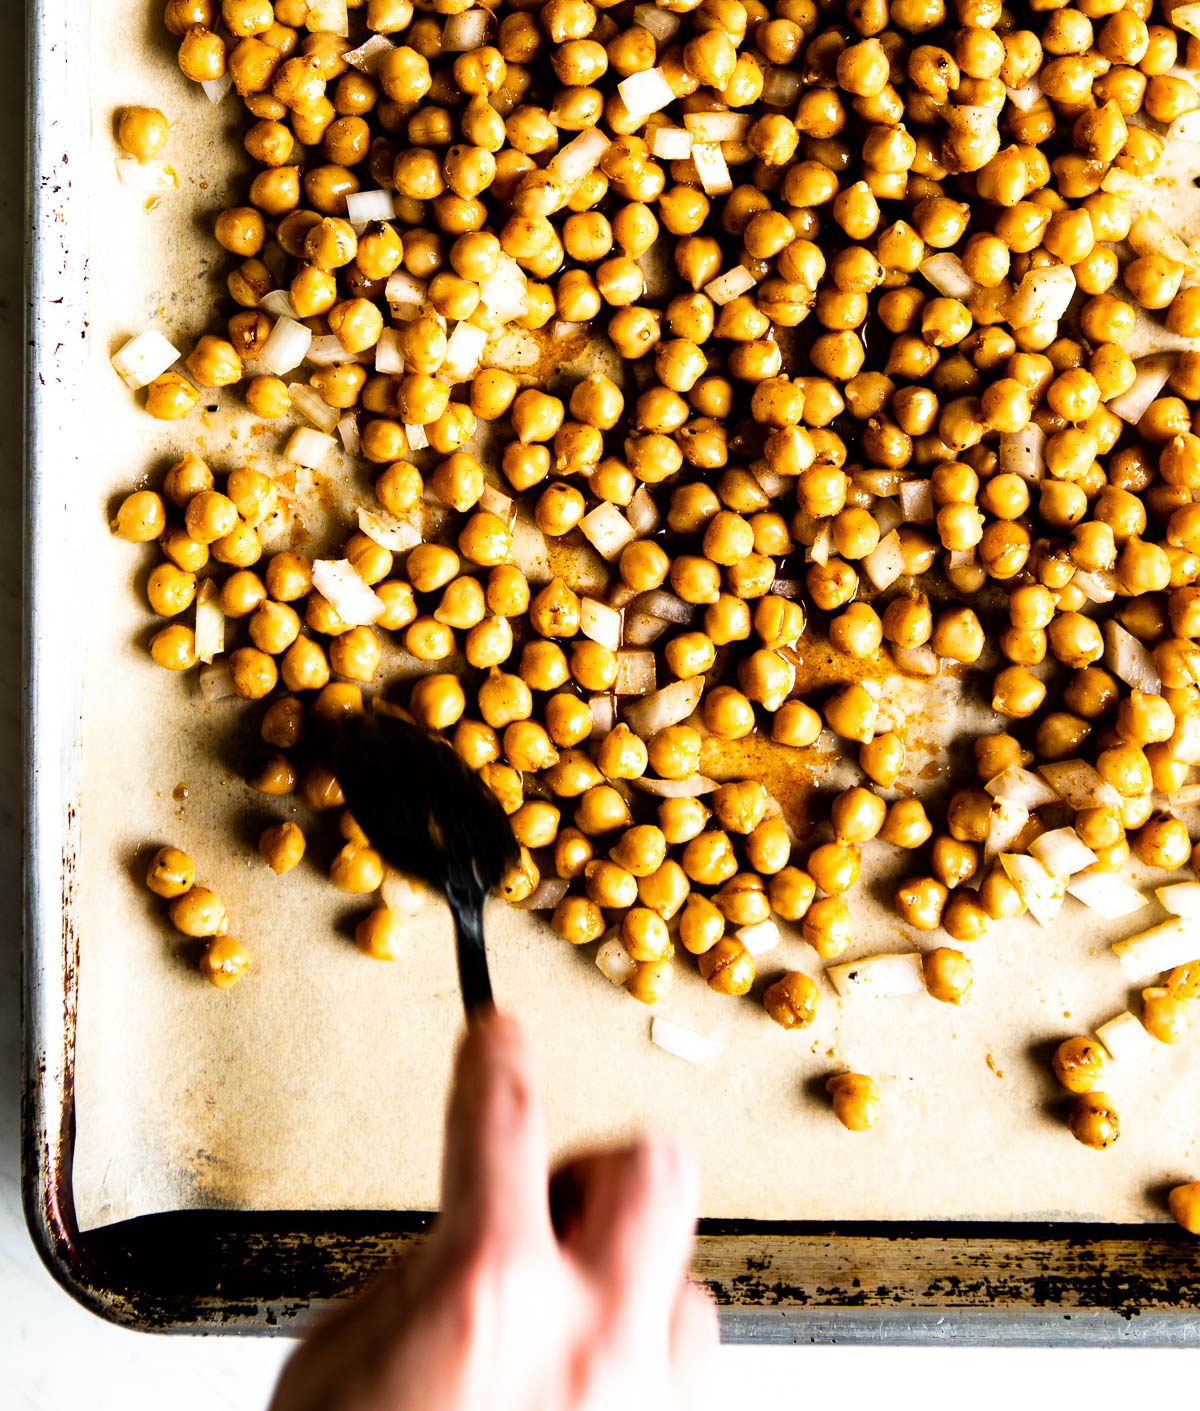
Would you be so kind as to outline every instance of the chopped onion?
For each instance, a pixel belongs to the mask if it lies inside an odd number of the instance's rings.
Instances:
[[[1131,914],[1148,904],[1146,898],[1123,878],[1110,873],[1081,872],[1068,881],[1067,892],[1085,905],[1109,917],[1119,917]]]
[[[651,1041],[657,1046],[676,1057],[692,1063],[701,1063],[711,1059],[720,1053],[722,1046],[715,1040],[685,1028],[669,1020],[656,1016],[651,1021]]]
[[[1029,810],[1020,804],[999,798],[990,810],[988,830],[985,841],[985,861],[992,861],[1000,854],[1010,850],[1025,828],[1030,815]]]
[[[1094,807],[1118,807],[1121,798],[1113,786],[1105,782],[1091,764],[1082,760],[1074,759],[1040,765],[1038,771],[1062,801],[1075,810]]]
[[[1065,896],[1065,888],[1062,881],[1050,874],[1042,864],[1032,857],[1010,853],[1001,853],[999,859],[1005,872],[1013,883],[1031,915],[1044,927],[1049,925],[1059,912]]]
[[[880,540],[876,547],[863,561],[863,569],[871,583],[878,591],[883,591],[905,572],[905,557],[898,532],[894,529]]]
[[[908,478],[909,474],[908,470],[892,470],[873,469],[853,471],[851,477],[853,485],[873,496],[879,497],[895,495]],[[901,519],[897,517],[889,529],[900,523]]]
[[[621,648],[622,628],[621,613],[594,598],[584,596],[580,602],[580,631],[584,636],[616,653]]]
[[[212,705],[222,700],[235,697],[236,693],[228,664],[224,661],[214,661],[200,667],[198,675],[200,689],[204,705]]]
[[[1040,835],[1029,844],[1029,852],[1055,877],[1067,879],[1091,866],[1098,860],[1096,854],[1084,844],[1072,826],[1050,830]]]
[[[804,586],[799,580],[793,579],[776,578],[771,585],[771,594],[791,600],[798,600],[802,595]]]
[[[169,163],[159,160],[139,161],[133,158],[120,158],[114,163],[121,183],[135,190],[146,193],[160,193],[178,188],[178,179],[174,169]]]
[[[621,649],[617,655],[617,673],[613,691],[619,696],[647,696],[655,691],[656,679],[655,655],[652,651],[640,649]]]
[[[1139,255],[1155,255],[1185,266],[1194,263],[1194,258],[1185,241],[1152,209],[1144,206],[1135,217],[1127,238],[1132,249]]]
[[[662,69],[657,67],[636,72],[617,83],[617,91],[626,109],[631,122],[637,123],[675,101],[675,94]]]
[[[405,270],[401,269],[393,273],[388,279],[385,285],[384,294],[393,315],[397,317],[415,317],[419,312],[426,299],[427,287],[425,281],[417,279]]]
[[[597,948],[596,965],[609,981],[616,986],[621,986],[637,971],[637,964],[628,954],[618,937],[612,935]],[[563,892],[565,896],[566,886],[564,882]]]
[[[658,507],[644,485],[640,485],[632,497],[626,509],[626,516],[639,537],[647,537],[655,532],[662,520]]]
[[[927,523],[932,521],[935,516],[931,485],[928,480],[915,479],[906,481],[899,486],[899,494],[901,509],[906,521],[914,523]]]
[[[1190,785],[1171,792],[1168,796],[1171,806],[1178,809],[1188,809],[1200,805],[1200,786]]]
[[[644,612],[633,610],[626,613],[623,628],[623,645],[637,647],[649,647],[669,629],[670,623]]]
[[[1018,432],[1005,432],[1001,434],[998,449],[998,464],[1000,472],[1016,474],[1031,484],[1041,483],[1045,476],[1044,448],[1047,434],[1035,423],[1031,422]]]
[[[429,445],[428,436],[424,425],[416,424],[402,424],[408,442],[410,451],[415,451],[427,449]]]
[[[579,526],[587,540],[605,559],[614,560],[627,545],[637,537],[635,530],[614,504],[604,501],[583,517]]]
[[[705,193],[709,195],[723,194],[732,190],[732,181],[724,152],[718,143],[694,143],[691,156],[692,161],[695,166]]]
[[[485,484],[478,503],[480,509],[499,518],[511,527],[516,511],[515,503],[512,498],[491,484]]]
[[[804,88],[803,76],[798,70],[779,65],[763,65],[764,75],[761,101],[769,106],[788,107],[797,102]]]
[[[923,993],[925,989],[923,962],[921,953],[909,953],[872,955],[859,960],[826,967],[826,974],[838,995],[843,998],[858,996],[877,999],[887,999]]]
[[[1180,115],[1171,122],[1165,135],[1167,143],[1185,143],[1190,145],[1200,143],[1200,110],[1194,109]],[[1183,9],[1194,9],[1200,15],[1200,5],[1179,6],[1172,14],[1172,22],[1178,26],[1178,16]]]
[[[1119,582],[1115,573],[1109,570],[1076,570],[1072,583],[1081,589],[1090,602],[1103,603],[1111,601],[1117,594]]]
[[[1160,352],[1138,360],[1135,365],[1136,371],[1134,382],[1127,391],[1107,402],[1106,409],[1129,424],[1135,425],[1141,420],[1149,406],[1159,395],[1166,384],[1178,359],[1178,354],[1171,352]]]
[[[1101,182],[1101,190],[1125,199],[1139,201],[1145,199],[1149,193],[1146,186],[1128,173],[1114,166],[1109,168]]]
[[[334,334],[314,335],[306,353],[306,360],[312,364],[324,366],[363,361],[369,355],[349,352]]]
[[[698,707],[703,693],[704,677],[697,676],[684,680],[674,681],[640,700],[623,706],[622,713],[625,723],[641,738],[648,739],[659,731],[684,720]]]
[[[351,412],[339,419],[336,428],[344,449],[350,455],[357,456],[360,451],[360,440],[358,428],[357,416]]]
[[[633,14],[634,23],[649,32],[655,39],[658,45],[668,43],[678,31],[681,21],[679,15],[659,8],[656,4],[645,3],[636,5]]]
[[[654,129],[651,144],[652,155],[661,160],[675,161],[685,159],[690,156],[693,143],[693,135],[688,130],[665,125]]]
[[[555,876],[548,876],[542,878],[533,892],[515,906],[525,910],[554,910],[569,890],[569,880]]]
[[[1182,882],[1157,888],[1155,894],[1162,906],[1174,915],[1200,921],[1200,882]]]
[[[528,290],[525,274],[510,256],[501,255],[496,271],[480,282],[480,298],[483,305],[495,317],[505,321],[524,315],[528,310]]]
[[[1115,620],[1109,619],[1102,624],[1102,631],[1105,643],[1104,664],[1120,679],[1135,689],[1155,695],[1161,692],[1161,680],[1152,654],[1142,643]]]
[[[986,783],[985,789],[994,799],[1020,805],[1029,811],[1059,802],[1059,796],[1049,784],[1037,775],[1016,765],[1010,765]]]
[[[331,432],[336,426],[339,419],[339,413],[337,409],[330,407],[316,390],[304,383],[291,383],[288,388],[292,406],[322,431]]]
[[[390,327],[384,329],[375,347],[375,359],[374,364],[376,372],[384,374],[402,374],[405,369],[403,353],[400,341],[400,331]]]
[[[566,188],[571,188],[595,170],[610,145],[610,139],[595,126],[585,129],[575,138],[557,152],[547,165],[546,170],[552,178]],[[634,75],[618,87],[622,88],[634,79],[643,79],[652,74],[662,75],[660,70],[653,69]]]
[[[716,305],[725,305],[754,288],[757,281],[752,273],[744,265],[738,264],[726,270],[705,285],[703,291]]]
[[[350,626],[369,625],[377,621],[384,610],[383,602],[362,579],[348,560],[316,560],[313,564],[313,585],[330,603],[336,613]]]
[[[944,250],[923,260],[919,266],[919,272],[942,296],[965,302],[978,293],[980,286],[967,274],[959,256]]]
[[[1142,1023],[1130,1011],[1125,1011],[1095,1029],[1095,1034],[1114,1061],[1118,1062],[1144,1060],[1154,1055],[1155,1043]]]
[[[761,922],[744,926],[735,931],[735,936],[753,956],[764,954],[777,946],[781,939],[779,928],[773,920],[767,919]]]
[[[295,430],[287,443],[284,453],[286,458],[294,464],[311,469],[319,469],[325,465],[331,452],[337,447],[333,437],[327,433],[306,427]]]
[[[480,8],[472,8],[449,16],[445,22],[442,34],[441,45],[443,51],[459,53],[477,49],[485,45],[487,41],[491,16],[487,10]]]
[[[488,337],[486,330],[465,321],[460,321],[456,325],[447,342],[442,371],[459,380],[463,380],[472,374],[479,365]]]
[[[265,371],[276,376],[292,371],[304,361],[313,340],[312,330],[290,317],[282,317],[277,320],[258,357],[258,361]]]
[[[404,916],[413,916],[421,909],[427,892],[425,885],[417,878],[389,866],[385,868],[381,888],[381,899],[388,910]]]
[[[272,289],[259,300],[258,308],[277,319],[286,318],[294,320],[296,316],[288,291],[284,289]]]
[[[683,625],[690,623],[695,615],[695,606],[662,589],[654,589],[639,595],[633,602],[638,610],[672,623]]]
[[[233,81],[231,75],[227,72],[219,77],[200,81],[200,85],[209,101],[214,104],[220,103],[229,91]]]
[[[365,226],[375,222],[387,222],[393,220],[395,216],[394,197],[392,192],[380,189],[349,193],[346,198],[346,219],[353,227]]]
[[[181,355],[159,330],[150,329],[128,341],[111,358],[113,368],[131,390],[140,390],[173,365]]]
[[[1134,984],[1200,957],[1200,924],[1194,917],[1182,916],[1153,927],[1124,940],[1113,943],[1111,948],[1117,956],[1127,978]]]
[[[208,664],[224,651],[225,616],[221,606],[219,589],[213,579],[207,578],[200,583],[195,602],[195,651],[198,661]]]
[[[701,774],[695,774],[685,778],[677,779],[661,779],[643,775],[631,781],[634,788],[645,793],[662,798],[699,797],[716,791],[719,786],[717,782]]]
[[[372,74],[376,71],[385,55],[396,47],[394,43],[381,34],[374,34],[359,47],[340,56],[349,64],[364,73]]]
[[[306,28],[311,32],[329,33],[342,37],[348,37],[349,27],[347,0],[307,0]]]
[[[592,714],[593,724],[590,738],[602,738],[611,733],[616,721],[616,704],[614,696],[607,694],[598,694],[589,698],[587,703]]]
[[[893,661],[898,669],[906,674],[920,677],[931,678],[939,674],[940,666],[938,658],[930,646],[926,644],[915,648],[905,648],[890,643],[889,650]]]
[[[1036,323],[1057,322],[1066,311],[1076,290],[1077,284],[1072,267],[1061,264],[1031,270],[1026,273],[1016,291],[1007,302],[1005,313],[1011,325],[1017,330]]]
[[[411,520],[397,518],[383,511],[374,511],[361,506],[357,509],[357,518],[360,531],[381,547],[393,552],[405,552],[422,542],[422,534],[420,525]]]
[[[1023,112],[1028,112],[1040,102],[1044,96],[1036,77],[1032,77],[1019,87],[1006,86],[1007,97],[1017,109]]]
[[[794,477],[784,475],[770,469],[766,461],[752,463],[751,472],[765,494],[772,499],[782,496],[794,487]]]
[[[722,143],[728,141],[744,141],[753,123],[751,114],[724,110],[720,111],[700,111],[685,114],[683,121],[686,129],[697,143]]]

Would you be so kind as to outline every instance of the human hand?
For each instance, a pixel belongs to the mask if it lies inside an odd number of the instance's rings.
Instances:
[[[570,1194],[570,1212],[552,1222],[548,1141],[531,1049],[517,1021],[494,1013],[472,1026],[460,1053],[447,1122],[441,1217],[421,1250],[321,1323],[288,1360],[270,1411],[607,1411],[664,1411],[700,1405],[717,1336],[716,1312],[706,1294],[686,1279],[699,1200],[696,1168],[669,1142],[659,1137],[582,1158],[554,1177],[555,1195]]]

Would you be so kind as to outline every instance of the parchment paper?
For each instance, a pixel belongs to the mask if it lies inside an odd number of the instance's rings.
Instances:
[[[231,407],[172,426],[150,421],[111,371],[107,357],[123,339],[154,323],[186,351],[205,323],[223,258],[206,230],[241,164],[232,131],[241,109],[231,98],[216,109],[179,76],[151,5],[121,0],[95,16],[93,165],[92,274],[90,413],[81,483],[62,486],[78,513],[63,564],[71,615],[84,631],[85,718],[77,917],[80,940],[74,1192],[81,1227],[182,1207],[427,1209],[436,1204],[442,1102],[461,1019],[448,917],[439,903],[427,905],[398,964],[371,963],[352,945],[353,924],[365,907],[333,891],[324,872],[336,843],[297,805],[252,794],[237,773],[257,730],[257,712],[231,701],[204,708],[195,681],[159,670],[145,650],[156,623],[144,605],[144,582],[155,554],[111,538],[106,523],[120,497],[196,447],[220,473],[246,460],[273,474],[290,423],[271,430]],[[831,1219],[972,1218],[1131,1221],[1163,1219],[1162,1186],[1199,1175],[1200,1086],[1194,1044],[1159,1048],[1144,1068],[1105,1079],[1121,1110],[1122,1139],[1103,1153],[1072,1141],[1047,1060],[1056,1041],[1111,1017],[1134,999],[1106,942],[1133,929],[1068,901],[1053,929],[1009,922],[969,948],[976,975],[972,1001],[959,1009],[928,1000],[839,1003],[824,981],[818,1022],[804,1034],[784,1033],[756,1002],[714,996],[685,959],[661,1013],[724,1042],[722,1056],[703,1067],[686,1064],[649,1044],[651,1012],[611,987],[584,952],[562,943],[542,920],[495,906],[488,923],[497,994],[528,1025],[541,1059],[556,1148],[564,1151],[653,1125],[684,1132],[704,1162],[704,1212],[710,1216]],[[223,994],[201,979],[141,879],[149,851],[167,841],[191,852],[256,957],[251,976]],[[966,778],[973,721],[956,678],[888,689],[892,710],[908,716],[909,790],[945,792],[955,768]],[[145,197],[116,183],[113,111],[130,102],[158,104],[177,125],[169,148],[182,188],[147,212]],[[915,937],[878,903],[919,860],[877,843],[866,851],[877,874],[853,893],[858,954],[933,946],[945,937]],[[845,1066],[873,1074],[883,1087],[884,1117],[870,1134],[850,1135],[832,1118],[822,1080]],[[792,814],[815,782],[830,788],[828,741],[786,773],[772,752],[747,750]],[[277,880],[253,850],[265,822],[295,815],[310,834],[310,858]],[[813,952],[794,935],[761,961],[757,990],[786,967],[821,975]],[[368,468],[349,464],[329,481],[369,496]],[[324,532],[319,493],[300,496],[300,513],[316,537]]]

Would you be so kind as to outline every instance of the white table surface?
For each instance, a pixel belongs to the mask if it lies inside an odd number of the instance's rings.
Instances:
[[[10,1411],[53,1411],[78,1407],[93,1411],[256,1411],[264,1407],[288,1343],[279,1339],[167,1337],[139,1334],[107,1325],[75,1304],[43,1269],[25,1232],[19,1193],[19,1002],[20,862],[22,847],[20,728],[20,397],[23,219],[20,133],[24,90],[23,59],[16,32],[24,7],[15,0],[0,0],[7,41],[0,48],[0,354],[0,743],[0,1380],[0,1404]],[[1194,1404],[1198,1353],[1087,1352],[880,1348],[735,1348],[722,1348],[712,1404],[727,1407],[865,1405],[881,1401],[904,1408],[919,1399],[923,1411],[969,1403],[974,1411],[1025,1404],[1037,1408],[1102,1389],[1109,1403],[1151,1394],[1182,1405]]]

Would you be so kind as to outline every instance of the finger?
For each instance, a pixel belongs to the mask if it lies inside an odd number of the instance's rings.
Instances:
[[[693,1369],[704,1369],[715,1352],[720,1340],[719,1325],[716,1306],[708,1290],[701,1284],[688,1279],[678,1294],[673,1314],[671,1329],[671,1356],[681,1373],[690,1374]]]
[[[550,1235],[548,1192],[548,1139],[532,1050],[518,1022],[512,1018],[492,1012],[472,1025],[460,1050],[448,1114],[443,1173],[443,1238],[447,1232],[470,1241],[484,1235],[504,1241]]]
[[[699,1179],[695,1164],[673,1141],[655,1136],[594,1160],[587,1171],[588,1181],[575,1247],[578,1258],[608,1285],[614,1311],[640,1325],[660,1326],[665,1333],[673,1312],[681,1280],[690,1261],[699,1197]]]

